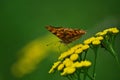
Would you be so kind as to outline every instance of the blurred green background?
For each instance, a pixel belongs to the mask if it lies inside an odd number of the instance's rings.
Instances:
[[[11,67],[18,59],[18,52],[24,47],[31,42],[39,38],[42,39],[42,37],[46,36],[50,34],[45,28],[46,25],[60,26],[72,28],[80,28],[84,29],[88,32],[87,33],[80,41],[81,41],[91,36],[95,33],[104,29],[115,26],[119,28],[120,26],[120,1],[118,0],[1,0],[0,3],[0,44],[0,80],[61,80],[65,79],[60,77],[59,74],[48,74],[48,72],[52,64],[57,58],[59,54],[52,51],[47,52],[48,54],[38,65],[36,69],[30,73],[25,75],[22,77],[18,78],[11,74]],[[120,78],[120,71],[117,64],[111,55],[103,50],[100,50],[97,62],[97,73],[96,80],[119,80]],[[118,53],[120,52],[119,47],[120,49],[120,33],[116,39],[115,45],[116,44],[115,48]],[[94,54],[90,54],[90,58],[92,61],[93,55]],[[119,59],[120,61],[120,54],[118,54]],[[48,39],[50,38],[52,37],[48,37]],[[44,43],[44,39],[42,42]],[[75,43],[79,43],[78,41]],[[43,44],[41,45],[45,45],[47,44]],[[54,46],[54,41],[53,44]]]

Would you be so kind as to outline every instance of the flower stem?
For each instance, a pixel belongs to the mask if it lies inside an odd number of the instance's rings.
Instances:
[[[95,80],[96,74],[96,67],[97,55],[98,47],[97,47],[95,48],[94,49],[95,56],[94,60],[93,71],[93,79]]]
[[[88,77],[90,80],[96,80],[88,74],[88,71],[85,71],[85,73]]]
[[[88,71],[84,70],[84,73],[83,80],[86,80],[87,74]]]
[[[86,50],[84,56],[83,60],[85,60],[87,55],[87,51]]]
[[[113,45],[109,45],[109,52],[112,54],[119,66],[120,69],[120,65],[118,57],[115,51],[112,46]]]
[[[80,72],[80,70],[76,72],[77,76],[77,80],[81,80],[80,77],[81,70]]]

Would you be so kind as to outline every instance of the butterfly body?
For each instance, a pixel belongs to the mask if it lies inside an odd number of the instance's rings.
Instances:
[[[46,26],[46,27],[48,30],[49,31],[55,35],[63,41],[60,42],[67,44],[68,44],[78,39],[84,34],[87,33],[83,30],[77,29],[68,28],[58,27],[49,26]]]

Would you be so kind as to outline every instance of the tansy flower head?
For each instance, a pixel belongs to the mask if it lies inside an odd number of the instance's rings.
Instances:
[[[73,63],[73,61],[69,59],[67,59],[63,62],[66,67],[68,67],[72,65]]]
[[[101,36],[96,37],[97,40],[101,40],[105,39]]]
[[[84,49],[80,48],[78,49],[73,53],[79,54],[83,52],[83,50]]]
[[[86,44],[90,44],[95,38],[96,37],[91,37],[85,40],[84,41],[83,43]]]
[[[78,68],[87,67],[91,66],[91,62],[86,60],[84,61],[82,61],[78,62],[78,61],[73,64],[74,67]]]
[[[79,62],[78,61],[73,64],[73,66],[77,68],[81,68],[83,65]]]
[[[76,45],[70,49],[74,51],[82,47],[83,45],[84,44],[80,44]]]
[[[72,67],[67,67],[63,69],[65,70],[60,74],[63,76],[65,75],[72,74],[76,71],[76,68]]]
[[[103,36],[107,34],[107,32],[103,31],[105,32],[100,32],[96,33],[96,36]]]
[[[61,60],[67,57],[72,54],[70,51],[65,51],[67,52],[63,52],[58,59],[59,60]]]
[[[81,63],[83,66],[83,67],[87,67],[91,66],[91,62],[86,60]]]
[[[60,71],[64,68],[64,64],[62,62],[58,67],[58,71]]]
[[[118,33],[120,31],[116,28],[109,28],[108,31],[114,33]]]
[[[92,44],[95,45],[99,45],[101,42],[102,41],[95,39],[97,40],[92,41]]]
[[[67,51],[62,53],[58,59],[59,60],[61,60],[73,54],[74,53],[81,53],[83,51],[79,49],[83,46],[83,44],[79,44],[73,47]]]
[[[55,71],[53,70],[57,68],[57,67],[61,62],[62,61],[58,61],[54,63],[52,67],[49,71],[49,73],[51,73]]]
[[[90,46],[85,44],[85,45],[82,46],[82,50],[87,50]]]
[[[78,59],[79,55],[77,54],[73,54],[70,56],[70,60],[74,61]]]

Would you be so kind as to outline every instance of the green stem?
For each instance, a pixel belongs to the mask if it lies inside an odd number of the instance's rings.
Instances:
[[[80,75],[81,71],[79,70],[76,72],[77,76],[77,80],[81,80],[80,77]]]
[[[117,54],[116,53],[112,46],[113,45],[109,45],[109,52],[112,54],[119,66],[120,69],[120,65]]]
[[[73,80],[68,76],[66,77],[70,80]]]
[[[84,72],[83,80],[86,80],[88,70],[85,69]]]
[[[97,55],[97,50],[99,49],[95,48],[94,51],[95,55],[93,68],[93,77],[95,80],[96,72],[96,67]]]
[[[80,78],[80,74],[78,74],[78,80],[82,80]]]
[[[85,56],[84,54],[83,62],[85,60],[87,55],[87,51],[85,51]]]
[[[95,80],[93,77],[88,74],[88,71],[85,71],[85,73],[88,77],[89,79],[94,80]]]

